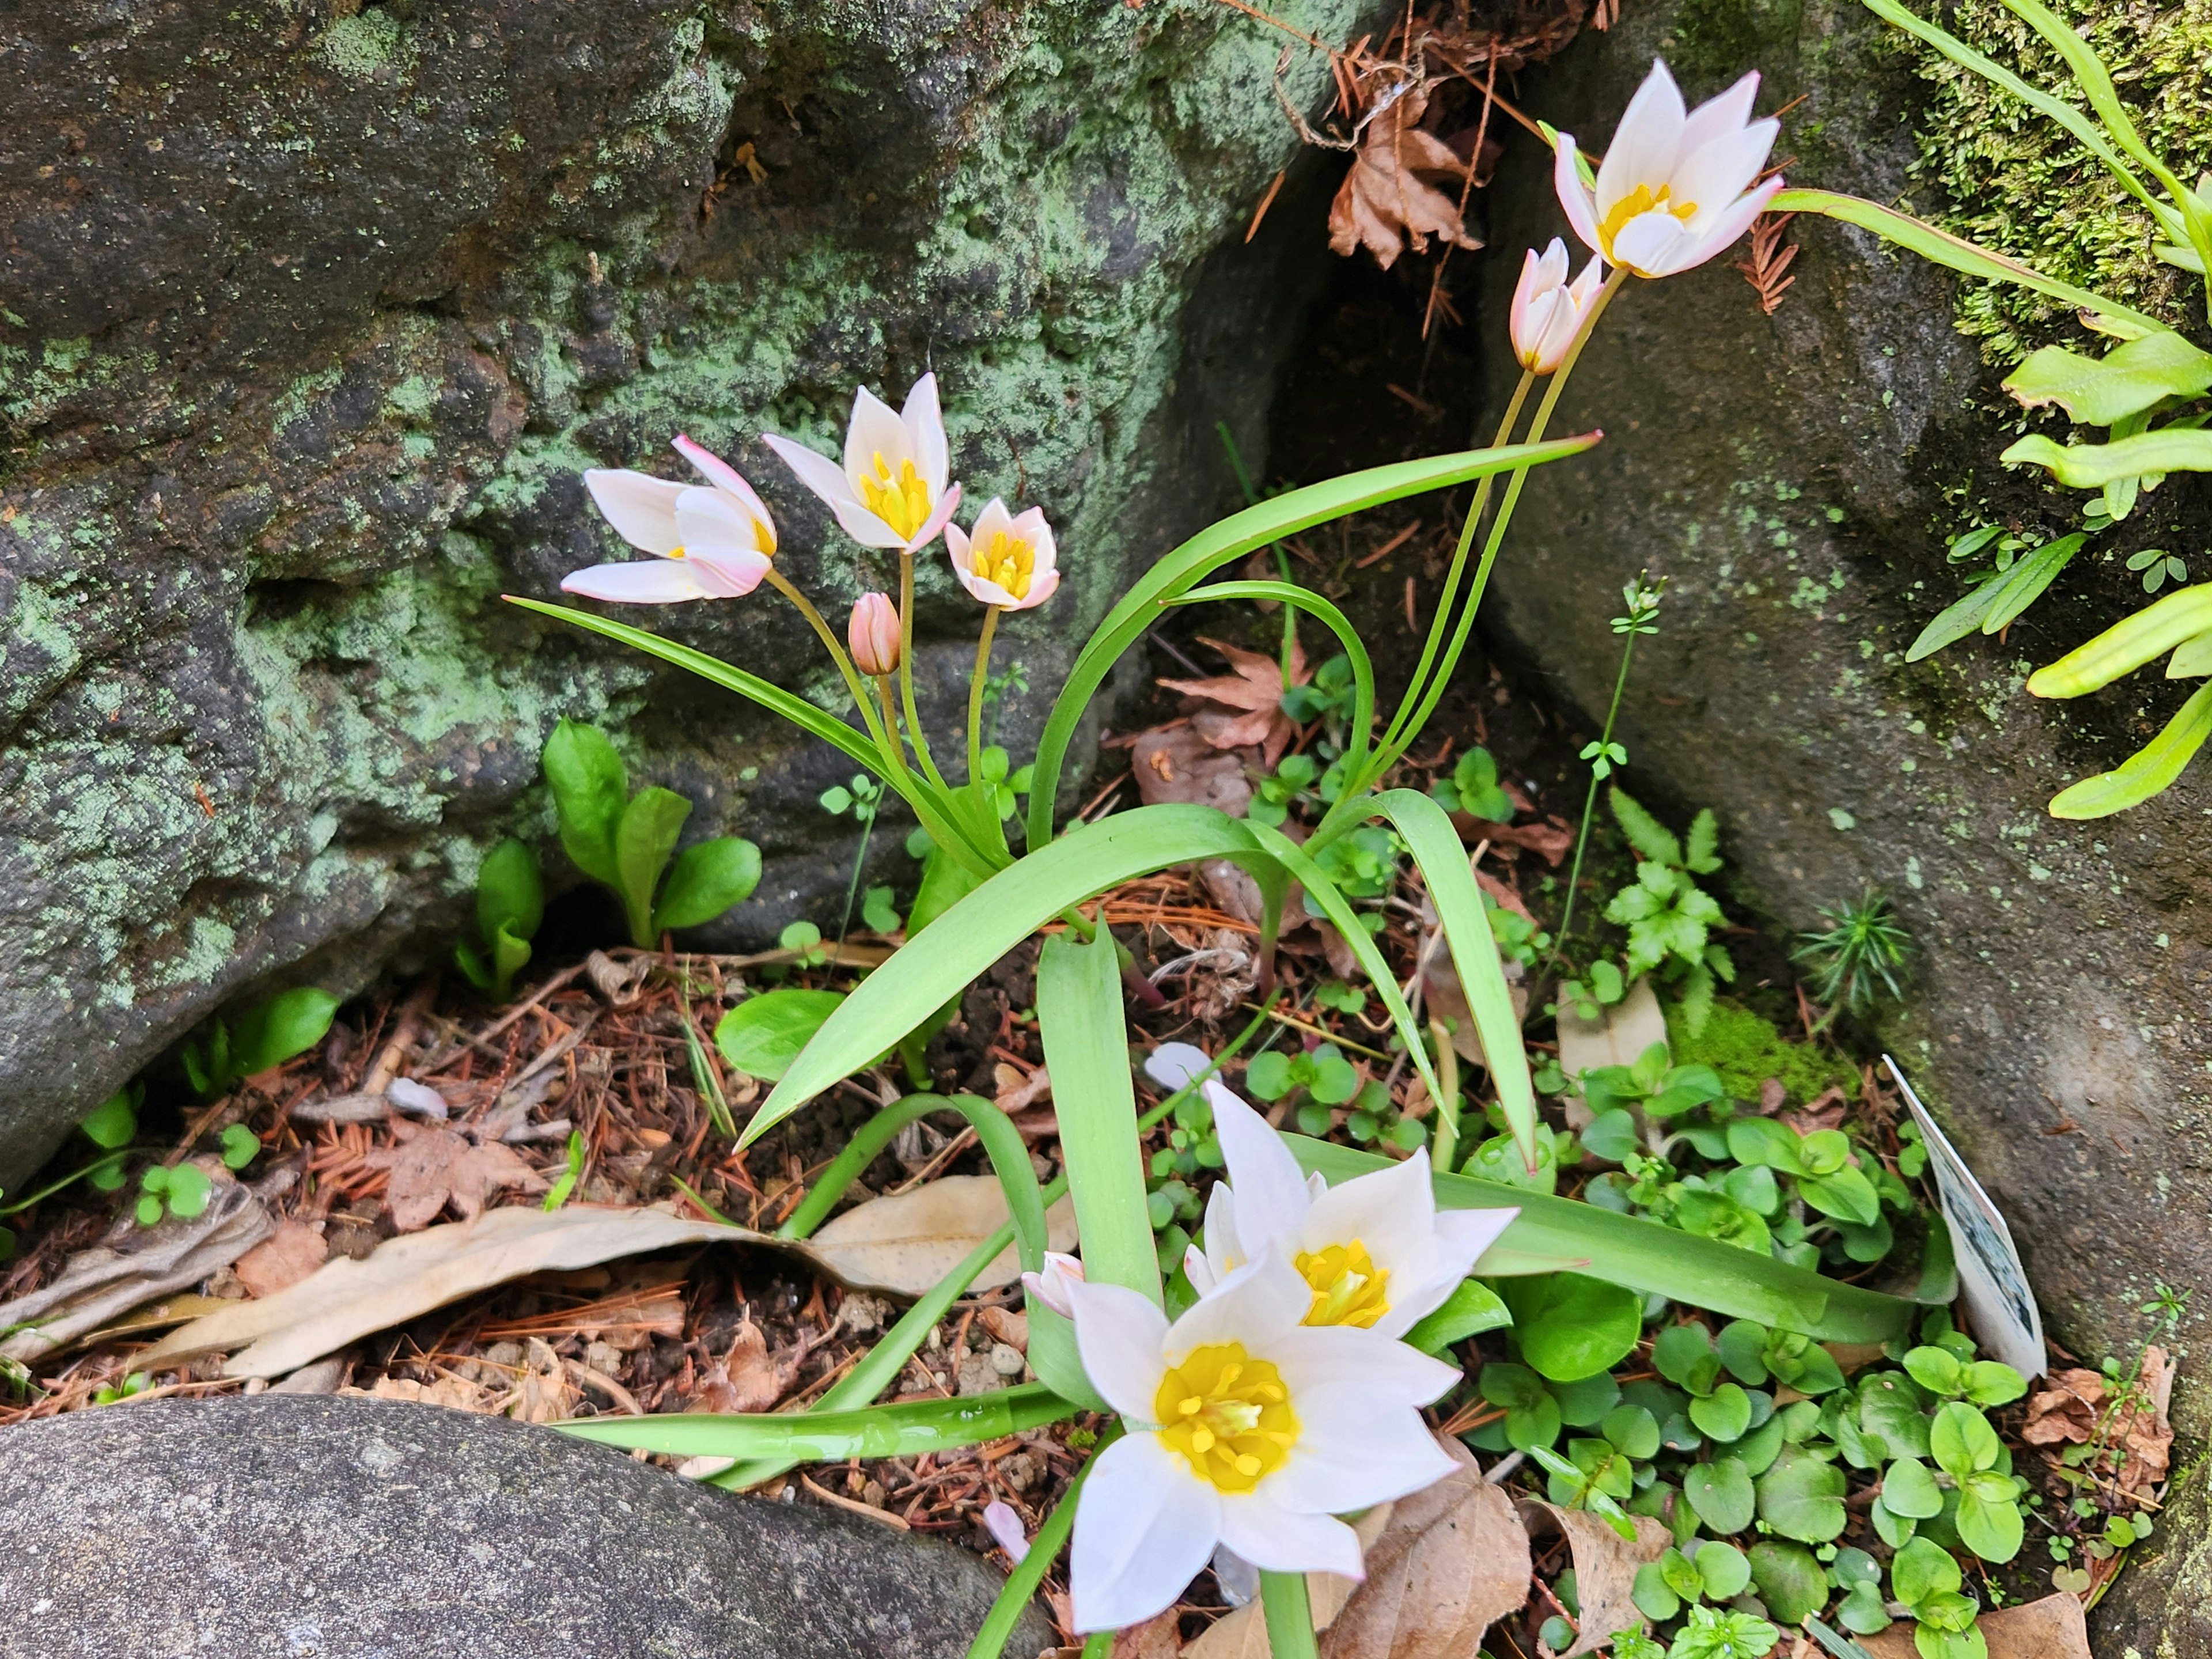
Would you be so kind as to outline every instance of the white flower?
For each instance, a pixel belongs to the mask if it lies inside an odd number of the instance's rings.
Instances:
[[[1528,251],[1510,309],[1510,331],[1516,356],[1525,368],[1538,374],[1552,374],[1559,368],[1603,279],[1602,260],[1594,257],[1571,284],[1567,280],[1569,259],[1564,241],[1555,237],[1540,258],[1533,249]]]
[[[1446,1300],[1518,1212],[1514,1207],[1437,1211],[1426,1149],[1395,1165],[1328,1188],[1319,1176],[1304,1177],[1291,1152],[1259,1114],[1217,1079],[1203,1085],[1226,1167],[1226,1180],[1214,1186],[1206,1210],[1203,1251],[1194,1245],[1186,1254],[1185,1268],[1194,1287],[1203,1296],[1247,1263],[1273,1255],[1289,1261],[1309,1288],[1309,1325],[1350,1325],[1397,1338]],[[1187,1043],[1162,1044],[1146,1061],[1146,1074],[1163,1085],[1180,1088],[1211,1064],[1203,1052]]]
[[[971,534],[948,522],[944,530],[956,577],[972,596],[986,604],[1018,611],[1042,604],[1057,588],[1056,542],[1041,508],[1030,508],[1018,517],[1010,514],[1000,500],[994,497],[979,516]]]
[[[1073,1317],[1073,1306],[1067,1291],[1068,1285],[1085,1282],[1085,1273],[1082,1262],[1073,1255],[1048,1250],[1043,1252],[1042,1271],[1023,1273],[1021,1279],[1032,1299],[1067,1319]]]
[[[1606,260],[1646,278],[1669,276],[1707,261],[1735,240],[1784,186],[1778,178],[1752,188],[1765,163],[1779,127],[1774,119],[1748,120],[1759,78],[1753,72],[1690,113],[1663,61],[1655,60],[1653,69],[1632,100],[1598,170],[1595,191],[1581,183],[1573,136],[1559,135],[1554,185],[1577,235]]]
[[[908,555],[924,546],[945,527],[959,500],[959,486],[948,483],[949,453],[933,374],[926,374],[912,387],[902,411],[896,414],[864,387],[857,391],[845,441],[842,467],[804,446],[773,434],[763,438],[805,486],[829,505],[847,533],[866,546],[898,549]]]
[[[1438,1398],[1458,1376],[1453,1368],[1366,1330],[1301,1326],[1306,1288],[1285,1260],[1272,1255],[1231,1276],[1171,1325],[1149,1300],[1124,1286],[1067,1282],[1082,1364],[1099,1393],[1122,1417],[1127,1434],[1098,1455],[1080,1496],[1074,1527],[1071,1571],[1075,1626],[1083,1632],[1121,1628],[1168,1607],[1222,1544],[1264,1571],[1363,1576],[1358,1538],[1336,1516],[1412,1493],[1455,1467],[1431,1437],[1417,1408]]]
[[[600,512],[625,541],[659,559],[602,565],[571,573],[561,584],[562,590],[611,602],[647,604],[741,596],[751,592],[768,574],[776,547],[775,531],[768,510],[745,479],[723,460],[681,434],[672,445],[708,482],[708,487],[684,484],[627,470],[586,470],[583,479]]]

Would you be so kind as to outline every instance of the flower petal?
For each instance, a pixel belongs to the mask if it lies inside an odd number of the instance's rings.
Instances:
[[[928,486],[933,501],[946,493],[949,476],[949,449],[940,408],[938,386],[933,373],[926,373],[913,385],[899,416],[910,440],[918,472]]]
[[[1046,568],[1034,573],[1028,593],[1023,598],[1012,603],[1007,608],[1013,611],[1023,611],[1041,605],[1051,598],[1060,583],[1059,573],[1055,569]]]
[[[1204,1218],[1204,1248],[1215,1285],[1249,1260],[1237,1227],[1234,1194],[1227,1182],[1216,1182],[1209,1196]]]
[[[1520,1212],[1516,1206],[1492,1208],[1440,1211],[1436,1217],[1435,1231],[1442,1259],[1440,1265],[1449,1267],[1463,1262],[1459,1270],[1462,1277],[1501,1235]]]
[[[1686,254],[1697,243],[1680,221],[1663,210],[1641,214],[1631,219],[1614,234],[1612,255],[1615,263],[1644,277],[1660,277],[1687,267]]]
[[[1358,1240],[1365,1246],[1376,1266],[1397,1277],[1411,1274],[1425,1279],[1433,1269],[1435,1211],[1430,1165],[1424,1148],[1400,1164],[1339,1183],[1310,1206],[1292,1236],[1291,1249],[1316,1251]]]
[[[1419,1413],[1409,1408],[1380,1409],[1370,1394],[1357,1385],[1293,1393],[1292,1404],[1301,1431],[1286,1462],[1257,1488],[1285,1510],[1339,1515],[1420,1491],[1457,1467],[1437,1443]]]
[[[689,549],[684,562],[693,568],[696,579],[710,597],[730,598],[746,596],[759,586],[772,567],[769,556],[750,548],[735,548],[726,550]]]
[[[1595,187],[1596,213],[1601,219],[1620,200],[1642,185],[1656,192],[1670,179],[1687,119],[1682,97],[1663,60],[1655,58],[1652,69],[1629,102],[1599,169]]]
[[[1556,194],[1575,234],[1593,253],[1603,252],[1599,238],[1598,220],[1590,191],[1581,183],[1577,158],[1576,141],[1571,134],[1561,133],[1555,151],[1554,183]]]
[[[603,565],[573,572],[560,583],[562,590],[608,602],[623,604],[663,604],[711,597],[688,567],[688,560],[657,559]]]
[[[1205,1565],[1220,1538],[1220,1500],[1214,1489],[1192,1475],[1186,1462],[1150,1434],[1139,1432],[1120,1440],[1098,1455],[1079,1498],[1070,1559],[1074,1622],[1081,1632],[1119,1628],[1140,1622],[1169,1607]]]
[[[1150,1080],[1170,1090],[1180,1090],[1212,1069],[1212,1059],[1195,1045],[1176,1041],[1160,1044],[1145,1060],[1142,1067]]]
[[[1761,78],[1758,70],[1748,71],[1725,91],[1699,106],[1686,117],[1681,140],[1681,155],[1686,157],[1694,155],[1698,149],[1743,129],[1749,122]]]
[[[665,555],[682,544],[672,518],[676,499],[686,485],[625,469],[592,469],[583,472],[584,482],[600,513],[628,544],[646,552]]]
[[[1694,238],[1689,246],[1678,250],[1668,273],[1689,269],[1712,258],[1735,243],[1785,185],[1779,177],[1770,179],[1745,195],[1735,204]]]
[[[716,488],[687,487],[677,501],[674,517],[686,551],[702,550],[720,553],[763,551],[760,522],[738,501]]]
[[[934,495],[935,505],[931,514],[912,538],[902,544],[904,551],[910,554],[925,547],[942,531],[947,528],[961,499],[962,491],[959,485],[954,484]]]
[[[907,427],[891,410],[864,386],[856,392],[844,444],[843,467],[854,499],[866,501],[860,484],[863,478],[876,476],[875,459],[880,454],[891,480],[898,479],[902,460],[915,460],[918,473],[921,464]]]
[[[1220,1504],[1222,1543],[1262,1571],[1328,1571],[1356,1580],[1364,1579],[1364,1571],[1358,1537],[1352,1528],[1326,1514],[1298,1511],[1285,1508],[1268,1495],[1271,1483],[1264,1482],[1250,1493],[1223,1498]]]
[[[1778,123],[1768,119],[1686,155],[1677,172],[1672,192],[1675,200],[1695,203],[1698,210],[1686,223],[1692,234],[1699,236],[1732,207],[1764,168],[1778,130]]]
[[[800,483],[834,509],[862,505],[842,468],[827,458],[799,443],[775,434],[763,434],[763,441],[786,464]]]
[[[673,447],[715,488],[731,495],[768,530],[770,544],[774,543],[773,520],[763,502],[745,478],[724,460],[681,433],[673,440]]]
[[[1279,1136],[1256,1111],[1224,1085],[1206,1088],[1228,1180],[1237,1194],[1239,1236],[1245,1253],[1255,1257],[1276,1246],[1292,1249],[1310,1202],[1302,1170]]]
[[[1196,1348],[1216,1344],[1242,1342],[1249,1352],[1271,1357],[1278,1343],[1299,1334],[1298,1322],[1310,1305],[1311,1293],[1304,1280],[1281,1254],[1270,1254],[1247,1263],[1226,1277],[1212,1292],[1185,1312],[1167,1331],[1163,1346],[1170,1363],[1179,1363]],[[1145,1410],[1152,1410],[1152,1396],[1146,1395]]]
[[[1065,1279],[1060,1287],[1072,1310],[1079,1352],[1085,1371],[1102,1396],[1117,1411],[1139,1423],[1152,1422],[1157,1396],[1167,1367],[1162,1355],[1170,1330],[1164,1314],[1146,1297],[1124,1286]]]
[[[1399,1342],[1349,1326],[1304,1326],[1271,1341],[1266,1352],[1277,1364],[1302,1419],[1305,1395],[1346,1388],[1360,1389],[1372,1408],[1426,1406],[1448,1390],[1461,1374],[1455,1368]]]

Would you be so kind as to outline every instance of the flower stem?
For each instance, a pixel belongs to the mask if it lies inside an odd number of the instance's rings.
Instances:
[[[1594,764],[1581,821],[1561,923],[1553,947],[1554,958],[1564,947],[1578,894],[1579,872],[1583,866],[1599,786],[1603,775]],[[1600,742],[1598,763],[1611,771],[1607,753],[1630,669],[1636,633],[1632,630],[1627,634],[1613,691]]]
[[[938,788],[949,793],[951,788],[934,763],[917,711],[912,682],[914,562],[911,551],[900,551],[900,598],[899,609],[901,643],[898,675],[908,736],[923,770]]]
[[[1273,1659],[1317,1659],[1317,1650],[1304,1574],[1262,1571],[1260,1575],[1261,1595],[1269,1648]]]
[[[1016,1564],[968,1651],[967,1659],[1000,1659],[1018,1621],[1036,1596],[1048,1571],[1066,1545],[1072,1531],[1082,1487],[1101,1452],[1122,1433],[1118,1419],[1100,1431],[1097,1446],[1060,1502],[1041,1524],[1022,1562]]]
[[[978,642],[975,667],[971,676],[967,726],[968,779],[971,785],[981,782],[981,734],[982,707],[996,626],[1002,607],[988,605]]]

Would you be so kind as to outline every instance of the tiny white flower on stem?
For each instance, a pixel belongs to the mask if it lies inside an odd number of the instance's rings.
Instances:
[[[1286,1261],[1273,1255],[1233,1275],[1171,1325],[1148,1299],[1121,1285],[1067,1284],[1083,1366],[1100,1393],[1122,1418],[1127,1434],[1097,1455],[1079,1501],[1071,1557],[1074,1626],[1087,1632],[1139,1623],[1170,1606],[1222,1545],[1264,1571],[1364,1576],[1358,1539],[1337,1516],[1421,1490],[1456,1467],[1433,1440],[1417,1408],[1438,1398],[1459,1373],[1404,1345],[1354,1328],[1301,1326],[1305,1287]]]
[[[864,545],[914,553],[944,529],[960,498],[959,486],[948,483],[949,450],[933,374],[927,374],[914,385],[901,411],[896,414],[864,386],[857,391],[844,444],[842,466],[800,444],[775,434],[763,434],[766,442],[805,486],[829,505],[846,532]]]
[[[1308,1325],[1347,1325],[1398,1338],[1446,1300],[1518,1212],[1514,1207],[1437,1211],[1426,1149],[1389,1168],[1330,1187],[1302,1175],[1295,1158],[1263,1117],[1219,1081],[1210,1079],[1202,1090],[1212,1113],[1227,1178],[1212,1188],[1204,1224],[1204,1246],[1186,1252],[1185,1271],[1202,1297],[1250,1261],[1273,1255],[1289,1261],[1309,1289]],[[1193,1045],[1169,1042],[1147,1057],[1146,1071],[1157,1082],[1179,1089],[1212,1063]]]
[[[775,528],[765,506],[742,475],[704,447],[679,434],[673,446],[708,482],[703,488],[618,468],[586,470],[583,479],[601,514],[628,544],[658,558],[597,566],[572,573],[561,583],[562,590],[615,603],[652,604],[744,596],[756,588],[769,572],[776,547]]]
[[[1042,605],[1057,588],[1056,541],[1042,510],[1033,507],[1017,516],[1010,514],[1001,501],[994,497],[980,514],[972,532],[963,532],[957,525],[946,524],[945,535],[957,578],[972,596],[986,604],[1016,611]]]
[[[1066,1286],[1086,1281],[1083,1263],[1073,1255],[1046,1250],[1043,1254],[1042,1271],[1024,1273],[1020,1279],[1033,1299],[1064,1317],[1073,1317],[1073,1307]]]
[[[993,1539],[1006,1554],[1012,1564],[1018,1565],[1025,1559],[1030,1546],[1027,1534],[1017,1512],[1005,1502],[995,1499],[985,1506],[981,1517],[986,1529]]]
[[[1579,239],[1606,260],[1646,278],[1676,274],[1712,258],[1739,238],[1784,186],[1779,178],[1753,186],[1765,165],[1779,127],[1774,119],[1749,120],[1759,77],[1754,71],[1693,112],[1686,112],[1681,94],[1662,60],[1657,60],[1626,110],[1590,189],[1581,182],[1573,136],[1559,134],[1555,157],[1555,185],[1561,203]]]
[[[879,677],[896,672],[901,659],[900,622],[896,606],[884,593],[872,592],[863,594],[854,605],[848,621],[848,642],[854,665],[865,674]]]
[[[1525,368],[1547,376],[1559,369],[1603,279],[1603,262],[1594,256],[1571,284],[1568,281],[1569,258],[1564,241],[1555,237],[1541,256],[1529,249],[1510,308],[1510,332],[1516,356]]]

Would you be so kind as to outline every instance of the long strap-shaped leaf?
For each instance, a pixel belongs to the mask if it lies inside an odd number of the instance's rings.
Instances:
[[[2031,675],[2026,689],[2038,697],[2069,698],[2094,691],[2212,628],[2212,582],[2182,589],[2153,603]]]
[[[1395,789],[1378,795],[1374,805],[1403,836],[1426,881],[1508,1125],[1529,1170],[1538,1167],[1534,1096],[1521,1030],[1480,888],[1473,877],[1463,845],[1443,808],[1426,796],[1408,789]]]
[[[2212,735],[2212,684],[2196,691],[2152,740],[2115,769],[2080,781],[2052,799],[2047,809],[2054,817],[2079,820],[2101,818],[2136,805],[2167,787]]]
[[[1521,466],[1549,462],[1589,449],[1601,435],[1594,433],[1543,444],[1467,452],[1371,469],[1272,497],[1215,524],[1173,550],[1144,574],[1095,629],[1073,665],[1042,735],[1035,762],[1028,822],[1028,845],[1034,849],[1044,846],[1052,837],[1054,804],[1067,750],[1092,698],[1125,650],[1159,617],[1161,605],[1224,563],[1310,526],[1387,502]]]
[[[1433,1180],[1437,1204],[1446,1209],[1516,1207],[1520,1212],[1498,1239],[1501,1245],[1549,1259],[1579,1259],[1583,1273],[1668,1299],[1806,1334],[1821,1341],[1880,1343],[1905,1333],[1919,1311],[1913,1302],[1850,1285],[1737,1247],[1684,1233],[1663,1224],[1471,1176],[1437,1174]],[[1306,1171],[1320,1174],[1333,1184],[1389,1165],[1386,1158],[1298,1136],[1283,1138]]]
[[[1370,658],[1354,626],[1338,606],[1322,596],[1296,584],[1268,580],[1225,582],[1190,589],[1168,603],[1178,605],[1237,599],[1277,601],[1310,613],[1334,633],[1343,648],[1354,676],[1354,708],[1349,726],[1343,776],[1356,778],[1362,769],[1374,716],[1375,685]]]
[[[2131,337],[2165,328],[2156,319],[2106,297],[2048,276],[2022,262],[1990,251],[1882,204],[1844,194],[1811,189],[1791,189],[1778,193],[1770,206],[1773,212],[1809,212],[1856,225],[1935,262],[1971,276],[2027,287],[2102,316],[2117,325],[2109,331]]]
[[[1075,1408],[1041,1384],[1029,1384],[983,1395],[842,1411],[757,1415],[701,1413],[660,1413],[641,1417],[597,1418],[556,1425],[564,1432],[600,1443],[678,1456],[775,1457],[814,1462],[906,1456],[957,1449],[1063,1419]]]
[[[1015,945],[1067,908],[1133,877],[1184,863],[1219,857],[1264,868],[1267,863],[1248,825],[1207,806],[1163,804],[1116,814],[1041,846],[964,896],[873,973],[831,1014],[748,1124],[744,1139],[749,1144],[819,1093],[868,1063]]]
[[[1160,1306],[1161,1292],[1156,1245],[1147,1211],[1142,1149],[1139,1144],[1117,947],[1103,921],[1095,941],[1085,945],[1064,933],[1044,940],[1036,974],[1036,1009],[1087,1279],[1133,1289]]]
[[[2212,431],[2170,427],[2102,444],[2062,446],[2038,434],[2021,438],[1998,458],[2008,464],[2030,464],[2048,467],[2057,482],[2069,488],[2097,488],[2118,479],[2176,471],[2212,471]]]

